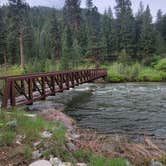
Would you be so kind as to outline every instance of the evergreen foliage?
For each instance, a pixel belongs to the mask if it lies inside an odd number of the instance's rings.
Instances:
[[[115,13],[115,18],[110,6],[103,14],[99,13],[98,9],[93,2],[93,0],[86,0],[86,9],[80,9],[81,0],[65,0],[65,4],[63,10],[57,10],[53,8],[43,7],[31,7],[23,0],[8,0],[8,6],[0,6],[0,64],[21,64],[22,67],[29,63],[38,61],[39,59],[45,61],[47,59],[51,60],[53,64],[61,62],[61,69],[75,68],[87,60],[92,62],[96,65],[103,62],[111,62],[117,60],[129,63],[133,61],[143,62],[146,65],[150,65],[159,54],[161,59],[166,56],[166,15],[160,9],[157,13],[157,18],[155,22],[153,22],[151,12],[148,5],[145,10],[142,2],[136,15],[134,16],[131,6],[131,0],[116,0]]]

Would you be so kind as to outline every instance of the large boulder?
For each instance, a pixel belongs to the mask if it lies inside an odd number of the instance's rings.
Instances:
[[[29,165],[30,166],[52,166],[52,165],[49,161],[45,160],[40,160],[36,161]]]

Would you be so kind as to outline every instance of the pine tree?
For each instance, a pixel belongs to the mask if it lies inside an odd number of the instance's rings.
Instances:
[[[136,14],[135,21],[135,59],[138,60],[140,59],[140,49],[141,51],[140,36],[142,27],[144,14],[145,10],[144,12],[144,6],[141,0],[138,11]]]
[[[149,64],[153,57],[154,52],[155,54],[156,48],[156,43],[155,30],[153,25],[152,24],[152,18],[149,6],[147,6],[145,13],[144,11],[143,20],[142,26],[141,28],[140,41],[141,51],[140,49],[141,54],[141,58],[142,60],[145,64]]]
[[[16,40],[18,39],[19,44],[20,60],[21,66],[23,69],[25,64],[24,47],[24,39],[26,35],[25,32],[26,32],[28,23],[27,24],[28,13],[29,7],[24,0],[8,0],[9,2],[8,18],[9,20],[9,34],[10,32],[9,38],[12,42],[10,45],[11,51],[13,55],[12,59],[13,63],[16,61],[15,58],[16,55],[13,54],[17,54],[17,46],[15,43],[14,46],[11,46],[15,41],[17,44]]]
[[[72,66],[72,49],[73,43],[72,34],[69,26],[67,26],[64,31],[63,33],[62,42],[62,51],[61,64],[61,68],[64,69],[70,69]]]
[[[81,48],[80,47],[77,39],[74,39],[72,47],[73,48],[72,53],[73,56],[72,61],[72,68],[78,68],[79,65],[81,61]]]
[[[51,22],[51,32],[50,30],[51,38],[53,40],[51,40],[53,51],[54,58],[52,59],[56,60],[60,58],[61,52],[61,35],[59,22],[57,21],[57,17],[55,12],[54,10],[52,15]]]
[[[158,10],[157,15],[156,25],[156,29],[161,33],[162,33],[162,22],[163,14],[161,10]]]
[[[133,43],[134,39],[134,18],[132,12],[131,5],[131,1],[129,0],[116,0],[117,6],[116,4],[116,8],[115,6],[117,20],[116,21],[117,41],[116,39],[117,49],[120,53],[123,49],[124,50],[131,56],[133,55],[133,51],[134,47]]]
[[[88,57],[91,57],[96,64],[97,62],[101,57],[100,58],[101,48],[100,50],[101,44],[100,40],[101,34],[100,17],[100,15],[98,11],[98,9],[95,5],[90,13],[90,16],[88,22],[88,48],[87,53]]]
[[[106,10],[102,18],[101,25],[102,40],[101,41],[101,47],[103,47],[102,50],[102,55],[105,57],[102,57],[106,60],[110,59],[113,54],[114,53],[116,48],[115,47],[114,41],[115,41],[114,23],[113,16],[111,8],[109,8],[107,12]]]
[[[161,53],[165,52],[166,48],[165,50],[165,44],[164,40],[162,36],[162,31],[163,27],[162,23],[163,24],[162,20],[163,22],[163,14],[161,10],[158,10],[157,15],[157,19],[155,25],[157,31],[156,34],[157,45],[156,49],[158,54],[163,54]]]
[[[64,13],[64,24],[68,24],[73,32],[76,31],[74,32],[78,32],[80,26],[81,18],[81,14],[80,5],[81,1],[79,0],[65,0]]]
[[[6,41],[5,26],[4,19],[4,15],[3,15],[1,7],[0,8],[0,64],[5,63],[6,63],[6,44],[5,39]]]
[[[91,11],[93,7],[93,0],[86,0],[86,5],[87,9]]]

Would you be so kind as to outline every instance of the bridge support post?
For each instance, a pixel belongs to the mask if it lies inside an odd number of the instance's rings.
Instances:
[[[29,78],[28,83],[28,90],[29,100],[28,105],[32,105],[33,103],[33,87],[32,78]]]
[[[45,100],[46,96],[45,87],[45,77],[43,77],[41,78],[41,82],[42,96],[42,100]]]
[[[10,84],[7,78],[5,81],[5,87],[3,96],[2,103],[1,107],[5,109],[7,108],[8,104],[9,94]]]
[[[13,79],[10,84],[10,103],[12,107],[15,107],[16,105],[16,99],[15,96],[16,98],[15,91],[15,82]]]

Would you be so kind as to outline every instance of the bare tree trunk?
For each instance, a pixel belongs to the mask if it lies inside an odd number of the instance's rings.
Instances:
[[[20,56],[21,66],[23,69],[25,65],[24,58],[24,53],[23,40],[23,34],[21,31],[19,34],[19,42],[20,52]]]
[[[6,51],[5,49],[3,53],[4,65],[7,66],[7,60]]]

